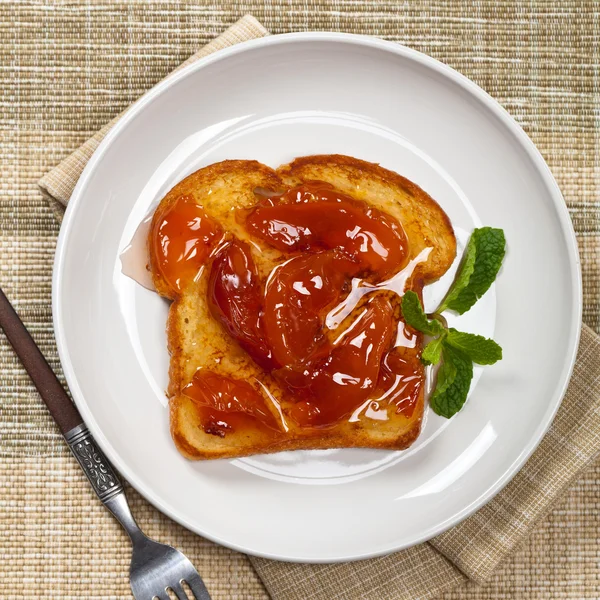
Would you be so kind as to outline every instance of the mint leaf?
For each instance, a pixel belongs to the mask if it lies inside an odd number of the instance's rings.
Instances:
[[[475,230],[470,237],[464,252],[463,258],[453,282],[444,300],[436,312],[441,312],[447,308],[449,304],[455,301],[458,296],[467,286],[474,270],[476,257],[476,253]]]
[[[421,358],[422,362],[427,365],[432,364],[436,364],[440,361],[441,357],[442,349],[443,342],[446,336],[445,334],[429,342],[425,347],[422,353]]]
[[[474,362],[481,365],[489,365],[493,364],[502,358],[502,349],[494,340],[486,338],[482,336],[458,331],[450,327],[446,340],[448,344],[464,353]]]
[[[489,227],[474,229],[465,252],[465,256],[454,283],[446,297],[436,312],[440,312],[449,308],[461,314],[470,309],[475,303],[489,288],[495,279],[502,263],[505,253],[505,238],[503,230]]]
[[[461,351],[444,343],[442,353],[444,361],[438,372],[438,376],[435,390],[431,397],[430,403],[435,413],[446,418],[450,418],[460,410],[466,401],[473,375],[473,364],[470,358]]]
[[[433,336],[437,336],[444,332],[444,326],[437,320],[429,320],[425,314],[418,295],[413,291],[409,289],[402,298],[401,309],[404,320],[408,325],[419,331]]]
[[[444,394],[447,389],[452,385],[457,375],[457,369],[455,364],[451,360],[447,360],[445,356],[444,359],[437,373],[436,382],[436,386],[431,401],[433,407],[433,398]]]

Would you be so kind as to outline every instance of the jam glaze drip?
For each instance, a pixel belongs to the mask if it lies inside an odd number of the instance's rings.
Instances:
[[[227,432],[236,430],[241,426],[248,425],[247,417],[251,417],[251,423],[259,424],[271,432],[278,432],[280,427],[278,422],[267,408],[263,397],[249,383],[220,375],[200,368],[194,375],[191,382],[183,388],[182,394],[193,400],[200,414],[202,425],[205,432],[223,438]]]
[[[311,357],[300,364],[285,368],[277,373],[277,377],[286,383],[289,389],[299,398],[305,398],[294,405],[290,413],[291,419],[301,426],[319,426],[330,425],[346,417],[371,394],[377,385],[382,357],[388,349],[393,338],[393,309],[388,299],[380,295],[376,295],[368,301],[357,317],[333,344],[325,344]]]
[[[395,275],[390,278],[375,284],[367,280],[359,278],[353,278],[351,284],[351,289],[345,299],[336,306],[326,315],[325,322],[328,329],[336,329],[356,308],[364,296],[377,291],[386,291],[393,292],[401,298],[410,283],[417,265],[426,262],[431,252],[432,248],[425,248],[400,271]],[[404,330],[400,331],[396,345],[401,344],[402,334]],[[416,281],[418,290],[413,290],[421,292],[422,284]]]
[[[263,322],[268,342],[278,363],[282,366],[291,365],[309,356],[324,341],[323,322],[323,312],[335,306],[348,287],[349,277],[358,272],[358,265],[337,249],[293,257],[273,270],[266,285]]]
[[[340,248],[350,258],[356,261],[364,272],[384,279],[404,265],[407,254],[408,242],[402,226],[390,216],[366,203],[352,198],[339,192],[330,184],[323,182],[308,182],[285,192],[280,196],[266,198],[247,214],[245,224],[248,232],[282,251],[314,252],[318,250]]]
[[[273,352],[267,343],[261,322],[262,304],[262,288],[249,245],[235,238],[218,251],[213,260],[208,282],[208,304],[214,318],[221,323],[230,334],[258,365],[269,372],[279,365],[273,357]]]
[[[151,268],[163,281],[159,291],[171,298],[181,293],[189,282],[196,279],[211,253],[223,236],[223,232],[219,224],[208,216],[202,207],[196,203],[193,197],[183,195],[154,215],[150,228],[148,247]]]
[[[374,395],[373,402],[377,404],[378,409],[393,407],[396,414],[404,414],[407,418],[411,418],[415,409],[424,381],[424,366],[420,360],[420,355],[410,352],[406,347],[396,346],[385,355],[382,364],[377,388],[381,393]],[[373,410],[374,406],[369,407]]]

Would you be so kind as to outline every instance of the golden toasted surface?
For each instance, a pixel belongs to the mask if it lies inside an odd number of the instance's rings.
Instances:
[[[171,434],[180,452],[191,459],[223,458],[295,449],[358,447],[404,449],[414,442],[420,431],[424,401],[422,390],[412,416],[408,418],[400,413],[385,421],[363,419],[353,422],[346,421],[331,427],[319,429],[297,427],[285,417],[289,402],[284,389],[272,376],[261,369],[211,315],[206,298],[208,268],[204,268],[198,279],[177,295],[171,306],[167,326],[169,348],[171,355],[169,387]],[[446,215],[433,199],[417,186],[404,178],[375,164],[339,155],[301,157],[276,171],[255,161],[234,160],[213,164],[194,173],[175,186],[161,202],[155,213],[155,220],[171,204],[183,195],[192,197],[229,234],[249,242],[260,276],[267,277],[274,267],[287,259],[280,252],[249,236],[236,214],[236,209],[253,207],[257,201],[254,189],[282,190],[307,181],[318,180],[327,182],[354,198],[365,201],[397,218],[404,228],[409,242],[410,258],[414,258],[425,248],[432,248],[427,261],[418,265],[410,283],[420,291],[422,284],[437,280],[449,267],[455,258],[456,244],[452,227]],[[221,437],[203,431],[194,401],[181,393],[199,367],[248,382],[264,395],[266,391],[275,400],[267,405],[278,421],[283,421],[288,432],[275,435],[261,427],[241,427]],[[158,270],[151,264],[155,286],[162,295],[169,297],[169,291]],[[417,335],[415,352],[420,352],[422,338]]]

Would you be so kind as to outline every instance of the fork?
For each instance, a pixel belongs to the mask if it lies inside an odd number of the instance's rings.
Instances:
[[[0,288],[0,325],[31,378],[78,462],[99,498],[128,533],[133,547],[130,574],[131,589],[136,600],[168,599],[170,590],[181,600],[187,600],[188,596],[182,584],[186,583],[196,600],[211,600],[208,592],[200,576],[190,561],[179,551],[170,546],[151,540],[139,528],[131,513],[123,487],[114,469],[99,447],[84,423],[81,416],[7,298]]]

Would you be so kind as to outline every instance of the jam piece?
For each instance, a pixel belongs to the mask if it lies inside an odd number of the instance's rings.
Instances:
[[[149,235],[148,244],[152,259],[151,264],[156,268],[167,284],[172,297],[178,294],[190,281],[194,280],[215,246],[221,238],[223,233],[219,225],[207,215],[191,196],[181,196],[154,217]]]
[[[248,244],[237,239],[233,239],[217,253],[213,261],[209,277],[207,294],[209,306],[213,317],[219,321],[239,344],[253,359],[257,364],[268,371],[279,365],[274,362],[271,350],[265,341],[261,326],[262,298],[262,286]]]
[[[265,199],[247,214],[245,224],[249,232],[281,251],[314,251],[324,249],[340,248],[351,258],[357,262],[365,273],[373,274],[382,279],[396,272],[406,262],[408,245],[405,233],[398,221],[379,210],[339,192],[329,184],[322,182],[309,182],[289,190],[281,196]]]
[[[263,425],[270,430],[280,431],[277,420],[268,409],[262,395],[246,382],[227,377],[210,371],[198,370],[194,375],[192,381],[183,389],[182,393],[193,400],[199,410],[203,427],[206,432],[221,437],[246,425],[255,426],[257,422]]]
[[[324,340],[323,323],[325,312],[337,303],[349,279],[358,269],[358,265],[338,250],[331,250],[292,258],[275,269],[269,278],[266,289],[263,320],[266,336],[276,361],[281,365],[290,365],[307,357]]]
[[[424,367],[414,349],[400,346],[391,350],[384,356],[381,367],[377,389],[380,393],[374,396],[380,409],[391,407],[396,414],[401,414],[411,419],[424,383]]]
[[[378,295],[370,299],[360,314],[340,337],[331,347],[323,349],[298,368],[287,368],[279,370],[276,374],[301,401],[295,404],[290,411],[290,417],[301,426],[320,426],[331,425],[348,416],[370,397],[378,382],[381,360],[393,340],[395,325],[392,306],[386,298]]]

